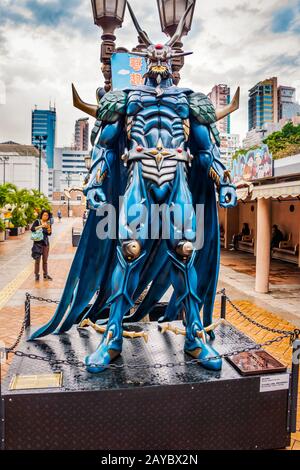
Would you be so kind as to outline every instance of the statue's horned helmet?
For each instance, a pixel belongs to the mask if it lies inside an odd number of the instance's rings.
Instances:
[[[194,3],[190,3],[178,25],[176,31],[166,44],[153,44],[146,32],[142,30],[132,9],[127,1],[128,8],[134,24],[140,39],[145,46],[145,50],[129,53],[131,54],[141,56],[146,58],[148,63],[148,69],[145,77],[155,78],[158,84],[161,80],[172,76],[172,60],[178,57],[192,54],[192,52],[178,52],[174,49],[174,45],[180,41],[183,34],[185,23],[188,15]],[[82,101],[76,90],[72,83],[73,95],[73,105],[96,119],[98,114],[99,105],[90,104]],[[216,109],[216,121],[219,121],[239,108],[240,92],[239,86],[231,102],[225,106]]]
[[[190,3],[178,25],[176,31],[166,44],[155,44],[154,45],[145,31],[143,31],[128,1],[127,3],[128,8],[135,27],[138,33],[140,39],[146,47],[145,51],[137,52],[133,52],[130,54],[141,56],[146,58],[148,63],[148,70],[146,76],[151,78],[155,78],[159,80],[172,76],[172,60],[178,57],[192,54],[192,52],[177,52],[173,47],[176,43],[180,41],[183,34],[185,23],[188,15],[194,3]]]

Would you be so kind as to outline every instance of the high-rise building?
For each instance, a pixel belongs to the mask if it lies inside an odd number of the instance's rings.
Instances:
[[[292,87],[288,86],[278,86],[278,119],[289,119],[295,116],[300,115],[300,105],[296,101],[296,89]]]
[[[75,126],[75,149],[78,151],[87,151],[89,147],[89,118],[81,118],[76,121]]]
[[[272,77],[272,78],[261,81],[249,90],[248,113],[248,125],[249,131],[256,128],[262,129],[267,123],[278,122],[278,108],[277,85],[277,77]]]
[[[61,191],[70,184],[73,186],[82,186],[85,178],[88,172],[85,163],[85,158],[89,156],[89,151],[77,151],[70,147],[65,147],[63,148],[55,148],[55,169],[53,173],[53,192]]]
[[[49,169],[52,169],[54,165],[54,151],[55,147],[56,127],[56,111],[55,107],[50,106],[48,110],[40,110],[36,108],[32,111],[32,144],[35,146],[38,142],[36,138],[38,136],[47,136],[47,142],[45,151],[47,164]]]
[[[39,189],[39,180],[41,176],[41,191],[46,195],[48,195],[48,167],[45,158],[42,158],[40,163],[38,150],[34,147],[30,145],[22,145],[11,141],[1,144],[0,145],[0,158],[5,157],[4,161],[0,163],[0,185],[3,183],[11,183],[16,185],[19,189],[23,188],[28,189]]]
[[[211,100],[213,104],[216,108],[221,108],[225,106],[230,103],[230,88],[225,84],[220,84],[214,86],[212,90],[208,95]],[[217,122],[217,127],[219,132],[223,133],[230,134],[231,130],[230,123],[230,114],[228,116],[221,120]]]
[[[289,86],[277,86],[277,78],[273,77],[260,82],[249,91],[248,113],[249,125],[249,130],[243,142],[243,147],[248,148],[255,146],[260,145],[264,139],[272,133],[281,130],[288,121],[293,121],[300,116],[300,105],[296,101],[296,89]]]
[[[61,160],[62,165],[61,169],[64,174],[70,173],[74,174],[86,174],[87,172],[85,161],[85,157],[89,156],[89,151],[78,151],[68,147],[64,147],[66,148],[61,149]],[[57,151],[60,151],[58,148]]]
[[[232,159],[233,156],[240,147],[240,137],[238,134],[220,133],[220,152],[221,160],[225,165],[228,168],[230,168]]]

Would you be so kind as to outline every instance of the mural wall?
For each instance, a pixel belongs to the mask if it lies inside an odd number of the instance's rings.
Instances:
[[[247,181],[247,182],[261,179],[271,177],[273,176],[273,161],[272,154],[270,153],[267,145],[262,145],[261,147],[254,150],[249,150],[246,155],[241,155],[236,159],[232,161],[231,174],[232,174],[233,182],[237,183],[241,181]]]

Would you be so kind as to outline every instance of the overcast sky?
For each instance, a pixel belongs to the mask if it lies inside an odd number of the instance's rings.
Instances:
[[[31,123],[31,111],[35,104],[40,108],[48,108],[50,100],[56,103],[58,124],[57,131],[57,145],[71,145],[75,119],[84,115],[72,107],[71,82],[75,83],[83,99],[95,103],[95,89],[103,84],[99,61],[100,32],[93,22],[90,0],[0,0],[0,141],[13,140],[22,143],[30,143]],[[185,50],[194,50],[194,55],[187,57],[180,85],[207,93],[216,83],[227,83],[234,93],[236,86],[241,85],[241,107],[232,119],[232,131],[244,136],[247,130],[247,90],[260,80],[272,76],[278,76],[279,84],[295,86],[300,96],[300,56],[299,52],[300,36],[300,0],[197,0],[192,31],[184,41]],[[160,32],[158,14],[155,0],[144,1],[130,0],[143,27],[154,41],[161,41],[165,36]],[[127,12],[122,30],[117,30],[117,45],[131,48],[137,44],[136,33]]]

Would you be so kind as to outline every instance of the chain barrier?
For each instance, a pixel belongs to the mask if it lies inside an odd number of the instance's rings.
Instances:
[[[50,304],[52,303],[57,305],[61,302],[57,300],[47,299],[42,297],[34,296],[30,294],[26,294],[26,296],[28,296],[31,300],[35,300],[41,302],[49,303]]]
[[[254,325],[273,333],[280,334],[280,336],[259,344],[253,346],[240,349],[226,353],[220,354],[204,360],[198,359],[194,359],[183,361],[176,363],[171,362],[166,364],[162,364],[158,363],[154,364],[144,364],[140,365],[132,364],[119,364],[113,363],[106,366],[106,369],[152,369],[171,368],[201,364],[201,363],[224,358],[235,356],[242,353],[259,350],[272,344],[280,342],[289,337],[291,341],[300,336],[300,330],[294,330],[294,331],[274,329],[261,324],[250,318],[235,305],[227,295],[225,289],[222,290],[217,292],[217,295],[224,295],[231,306],[244,318]],[[9,348],[4,349],[6,354],[12,354],[16,356],[46,362],[53,366],[67,365],[82,368],[86,368],[86,364],[82,361],[66,360],[53,360],[49,358],[16,350],[16,349],[20,342],[26,327],[27,322],[30,315],[30,300],[34,300],[48,303],[59,304],[59,301],[31,295],[27,293],[26,296],[24,320],[17,338],[14,344]],[[90,364],[90,367],[98,367],[98,364]]]
[[[222,295],[226,300],[239,315],[250,323],[261,329],[280,335],[263,343],[258,344],[226,353],[220,354],[204,360],[198,359],[193,359],[181,361],[176,363],[172,362],[164,364],[159,363],[149,364],[131,364],[127,363],[123,364],[111,363],[104,368],[110,370],[122,370],[126,369],[133,370],[160,370],[164,368],[171,368],[191,366],[197,366],[212,360],[229,358],[245,352],[256,351],[289,338],[291,343],[296,339],[300,337],[300,330],[296,329],[292,331],[288,330],[282,330],[266,326],[254,320],[243,312],[228,296],[224,288],[216,293],[216,295]],[[27,292],[26,297],[24,318],[19,333],[15,342],[10,348],[5,348],[4,352],[6,357],[10,354],[20,357],[47,363],[54,368],[60,368],[64,365],[86,370],[86,364],[82,361],[77,361],[72,359],[56,360],[47,357],[21,351],[16,349],[20,343],[25,330],[30,323],[30,300],[35,300],[41,302],[58,305],[59,301],[31,295]],[[91,364],[88,366],[97,368],[98,364]],[[299,432],[300,429],[295,428],[295,432]]]
[[[7,348],[3,351],[7,358],[8,353],[9,354],[15,354],[15,351],[18,346],[19,345],[22,338],[25,330],[30,318],[30,300],[36,300],[42,302],[57,304],[59,304],[59,301],[55,301],[50,299],[46,299],[42,297],[40,297],[34,296],[28,293],[26,293],[25,310],[25,312],[21,327],[18,335],[13,345],[8,348]]]
[[[137,370],[171,368],[201,364],[212,360],[221,359],[234,356],[244,352],[248,352],[261,349],[262,348],[281,341],[287,337],[285,334],[281,336],[263,343],[226,353],[217,355],[204,360],[198,359],[192,359],[175,363],[171,362],[164,364],[157,363],[153,364],[143,364],[139,365],[135,364],[119,364],[113,363],[106,366],[105,369],[130,369]],[[52,360],[46,357],[33,354],[24,353],[23,351],[10,351],[10,353],[20,357],[46,362],[53,366],[67,365],[79,368],[86,368],[86,364],[82,361],[66,360]],[[99,364],[90,364],[89,367],[99,367]]]
[[[5,351],[6,355],[10,353],[13,353],[14,351],[18,346],[21,340],[27,325],[28,320],[30,317],[30,307],[29,298],[31,298],[30,294],[26,294],[25,308],[25,312],[21,327],[18,335],[15,342],[11,347],[6,349]]]
[[[300,329],[289,330],[285,330],[273,328],[269,327],[258,322],[247,315],[237,306],[234,303],[228,296],[226,293],[225,288],[222,292],[222,293],[226,298],[226,300],[239,315],[250,323],[259,328],[275,334],[285,334],[290,337],[290,339],[291,343],[300,336]]]

